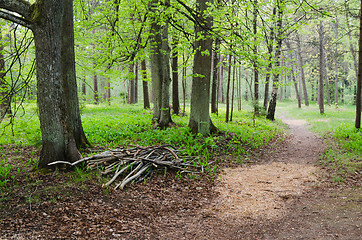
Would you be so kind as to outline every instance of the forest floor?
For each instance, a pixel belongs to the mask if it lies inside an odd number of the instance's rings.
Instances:
[[[66,173],[35,174],[19,182],[8,195],[2,197],[0,208],[0,239],[309,239],[362,239],[362,192],[360,186],[351,186],[347,184],[336,186],[325,180],[326,172],[316,164],[323,151],[323,142],[317,135],[307,130],[305,121],[283,118],[290,128],[290,136],[282,146],[269,146],[253,164],[227,166],[215,177],[197,179],[179,178],[168,171],[140,184],[133,184],[124,191],[105,189],[92,178],[80,179],[78,183],[73,181]],[[19,154],[24,155],[30,149],[23,149]]]

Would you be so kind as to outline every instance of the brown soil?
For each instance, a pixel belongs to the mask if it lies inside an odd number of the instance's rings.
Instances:
[[[100,183],[93,179],[85,180],[76,185],[70,174],[58,173],[44,175],[33,173],[32,179],[18,180],[17,185],[22,187],[14,187],[12,192],[1,198],[0,213],[0,239],[309,239],[361,239],[362,233],[361,229],[362,219],[361,205],[362,199],[360,187],[348,188],[329,187],[322,179],[323,170],[314,165],[323,151],[323,143],[317,136],[306,129],[305,122],[300,120],[282,119],[290,126],[291,136],[286,143],[277,150],[271,147],[256,164],[242,167],[225,168],[216,179],[180,179],[170,172],[142,183],[131,185],[126,191],[102,189]]]

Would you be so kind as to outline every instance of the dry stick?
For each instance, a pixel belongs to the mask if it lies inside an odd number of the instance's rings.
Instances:
[[[140,161],[138,166],[133,170],[125,177],[123,181],[122,181],[117,185],[116,186],[114,189],[116,189],[128,179],[132,174],[136,172],[143,166],[143,162],[141,161]]]
[[[149,168],[150,164],[146,164],[138,173],[131,177],[127,179],[123,180],[122,184],[121,184],[120,188],[123,189],[125,185],[134,179],[138,177],[145,171]],[[119,186],[117,185],[115,189]]]
[[[105,184],[103,185],[106,186],[107,186],[114,182],[118,176],[128,169],[129,167],[136,163],[137,162],[132,162],[134,163],[131,163],[115,174],[112,179]]]

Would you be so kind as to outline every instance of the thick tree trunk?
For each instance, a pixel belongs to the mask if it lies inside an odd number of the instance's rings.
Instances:
[[[195,25],[195,34],[196,38],[195,45],[196,52],[194,57],[193,78],[192,82],[191,105],[191,110],[189,122],[189,126],[193,133],[200,133],[205,136],[216,131],[216,128],[213,124],[210,117],[209,108],[210,88],[211,66],[211,55],[204,54],[204,52],[212,53],[212,39],[204,32],[204,28],[208,29],[212,27],[212,21],[211,17],[202,16],[207,9],[207,4],[212,4],[213,0],[196,0],[197,7],[200,23]],[[197,36],[204,35],[206,38],[201,39]]]
[[[301,52],[301,43],[300,39],[299,34],[296,35],[297,51],[298,59],[300,71],[301,76],[301,80],[303,88],[304,100],[306,106],[309,106],[308,94],[306,85],[304,69],[304,63]],[[302,93],[302,90],[301,91]]]
[[[141,73],[143,80],[143,91],[144,105],[144,109],[149,109],[150,107],[149,94],[147,76],[146,60],[144,58],[141,62]]]
[[[71,122],[71,117],[67,110],[66,93],[64,87],[65,83],[63,75],[64,71],[62,64],[64,62],[61,55],[63,48],[62,36],[63,32],[63,12],[69,5],[65,9],[65,4],[69,4],[73,1],[66,1],[48,0],[41,3],[39,11],[42,13],[37,24],[33,27],[36,55],[37,78],[39,114],[42,136],[42,140],[43,146],[40,154],[39,167],[47,167],[47,164],[54,161],[67,161],[72,162],[80,159],[80,153],[78,152]]]
[[[175,38],[172,47],[173,45],[172,58],[172,105],[174,114],[179,115],[180,111],[179,92],[179,83],[178,62],[178,52],[177,47],[178,43],[178,39]]]
[[[318,95],[318,102],[319,106],[320,114],[324,114],[324,83],[323,85],[324,79],[324,63],[325,59],[324,54],[324,48],[323,50],[324,44],[324,29],[322,21],[321,21],[319,25],[319,45],[320,59],[319,63],[320,67],[319,72],[319,76]]]
[[[360,27],[359,46],[359,52],[358,73],[357,84],[356,103],[356,114],[355,127],[358,129],[360,129],[361,125],[361,118],[362,98],[362,52],[362,0],[361,0],[360,11]]]
[[[78,148],[83,148],[90,145],[85,135],[82,125],[79,106],[75,65],[74,38],[73,10],[73,0],[64,0],[64,9],[61,35],[62,33],[61,57],[62,67],[63,85],[67,107],[68,114],[70,122],[72,126],[74,137]]]
[[[277,43],[275,55],[276,62],[275,63],[275,67],[277,70],[280,66],[280,62],[282,42],[283,41],[282,36],[282,23],[283,7],[283,0],[279,0],[281,1],[278,1],[278,17],[276,30],[277,34],[276,39],[277,39]],[[268,109],[268,113],[266,118],[273,121],[275,120],[275,113],[276,109],[277,99],[279,80],[279,73],[275,73],[277,74],[274,74],[273,84],[273,88],[269,105]]]
[[[220,47],[220,39],[218,38],[216,38],[215,43],[215,51],[213,51],[213,76],[212,80],[211,99],[211,112],[214,113],[218,113],[217,101],[218,77],[218,70],[219,56],[218,51]]]

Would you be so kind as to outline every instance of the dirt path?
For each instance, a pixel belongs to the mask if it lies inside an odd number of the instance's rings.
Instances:
[[[265,155],[261,164],[243,168],[226,169],[220,177],[215,191],[219,192],[219,196],[208,206],[204,207],[201,213],[186,219],[175,216],[174,227],[160,236],[161,239],[308,239],[362,239],[361,225],[362,227],[361,196],[358,190],[345,190],[327,189],[319,184],[317,175],[320,171],[314,164],[322,153],[323,149],[322,141],[318,136],[306,129],[305,121],[283,118],[283,121],[289,125],[291,137],[281,151]],[[182,221],[182,226],[176,223]]]

